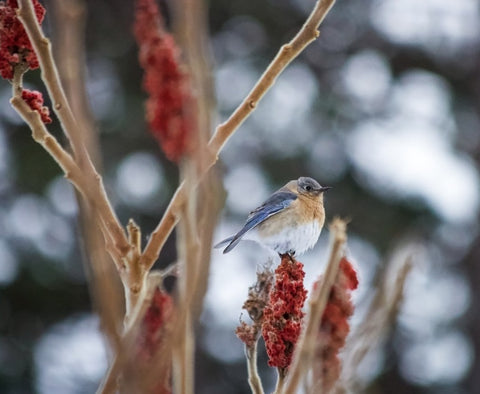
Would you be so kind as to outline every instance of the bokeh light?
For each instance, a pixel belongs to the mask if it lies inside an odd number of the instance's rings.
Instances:
[[[36,376],[35,375],[37,389],[40,394],[77,394],[94,392],[107,368],[107,355],[104,345],[104,341],[98,327],[98,319],[91,316],[76,316],[59,323],[51,328],[39,341],[34,351]]]

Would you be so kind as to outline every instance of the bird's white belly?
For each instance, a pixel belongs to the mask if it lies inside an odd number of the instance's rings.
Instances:
[[[284,254],[288,252],[294,252],[298,255],[312,248],[316,243],[321,232],[321,227],[317,221],[307,224],[299,225],[295,227],[289,227],[285,228],[276,234],[271,234],[267,236],[263,236],[256,231],[253,232],[249,238],[258,242],[266,247],[275,251],[280,254]]]

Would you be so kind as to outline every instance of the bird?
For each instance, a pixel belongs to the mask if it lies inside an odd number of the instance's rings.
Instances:
[[[237,233],[223,240],[213,247],[218,249],[226,246],[223,251],[224,254],[229,252],[242,240],[250,240],[255,241],[261,245],[282,255],[297,256],[312,248],[316,244],[325,221],[325,212],[323,202],[323,194],[332,187],[322,185],[314,179],[309,177],[301,177],[296,180],[292,180],[271,195],[262,205],[250,212],[244,225]]]

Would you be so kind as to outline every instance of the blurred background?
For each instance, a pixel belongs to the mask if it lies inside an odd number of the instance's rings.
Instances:
[[[302,175],[315,177],[320,183],[334,187],[326,196],[327,220],[336,215],[350,218],[348,251],[360,274],[360,287],[354,296],[357,309],[353,327],[361,320],[371,298],[378,270],[405,250],[415,250],[415,266],[406,284],[404,302],[390,336],[358,366],[367,393],[480,394],[480,241],[478,220],[480,200],[480,4],[474,0],[366,0],[359,2],[338,0],[321,27],[321,36],[285,72],[220,155],[227,200],[215,237],[218,241],[241,226],[247,213],[283,184]],[[10,86],[5,80],[0,85],[0,390],[4,394],[35,393],[94,393],[106,369],[110,355],[99,329],[87,287],[76,221],[77,210],[73,191],[49,156],[31,138],[29,130],[9,106]],[[134,2],[88,0],[87,37],[88,92],[100,134],[107,189],[123,224],[132,216],[147,235],[155,226],[178,183],[177,167],[166,160],[146,129],[143,114],[142,74],[137,61],[137,49],[131,32]],[[211,0],[209,6],[211,47],[218,114],[217,123],[225,119],[244,97],[279,48],[295,34],[313,6],[313,0],[239,1]],[[255,281],[256,266],[266,263],[265,253],[256,245],[245,243],[226,256],[214,250],[209,290],[198,330],[196,393],[249,393],[243,347],[234,332],[249,285]],[[308,287],[322,271],[329,234],[325,229],[316,247],[299,259],[305,263]],[[265,385],[271,389],[275,380],[275,370],[266,367],[266,356],[262,348],[259,363]],[[164,266],[175,260],[175,241],[173,235],[162,253],[158,266]],[[42,89],[37,71],[28,74],[26,87]],[[44,28],[51,33],[50,3],[46,0],[47,16]]]

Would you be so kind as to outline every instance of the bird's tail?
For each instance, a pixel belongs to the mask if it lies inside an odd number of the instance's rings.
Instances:
[[[215,245],[214,246],[215,250],[223,247],[227,245],[227,246],[223,251],[224,254],[229,252],[230,251],[237,245],[240,240],[240,238],[236,238],[235,234],[221,241]]]

